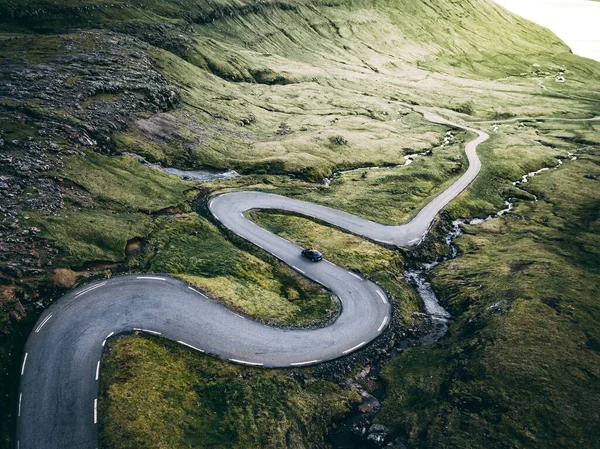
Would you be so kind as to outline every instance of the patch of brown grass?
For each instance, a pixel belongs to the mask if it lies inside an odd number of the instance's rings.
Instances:
[[[51,278],[51,281],[54,285],[65,288],[70,288],[74,287],[78,280],[81,275],[74,271],[69,269],[59,268],[55,269]]]

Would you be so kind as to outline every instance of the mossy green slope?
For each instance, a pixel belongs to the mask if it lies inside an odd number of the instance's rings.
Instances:
[[[577,161],[566,161],[561,168],[543,173],[528,182],[526,189],[539,197],[540,201],[520,201],[513,215],[466,228],[466,235],[457,240],[462,256],[435,268],[432,282],[455,318],[447,339],[435,346],[412,349],[390,363],[384,372],[389,394],[380,416],[381,421],[405,434],[416,447],[442,446],[447,447],[595,447],[599,438],[597,405],[600,395],[597,379],[600,374],[597,287],[600,283],[598,235],[600,198],[597,179],[600,175],[598,148],[580,151]]]
[[[357,393],[349,392],[330,382],[315,380],[304,382],[279,371],[267,371],[241,367],[206,356],[201,356],[189,349],[164,340],[135,337],[126,337],[111,344],[101,377],[100,415],[102,419],[102,446],[118,449],[135,449],[146,447],[170,449],[195,447],[210,448],[304,448],[317,443],[320,435],[334,416],[348,410],[349,404],[359,398]]]
[[[457,111],[458,119],[498,119],[517,116],[598,116],[600,64],[573,56],[553,34],[519,19],[487,0],[456,2],[448,0],[322,1],[143,0],[135,2],[96,0],[0,0],[0,49],[6,63],[18,61],[35,72],[63,66],[68,56],[104,55],[106,44],[146,59],[180,93],[180,107],[159,113],[136,111],[128,128],[121,127],[99,152],[70,157],[55,172],[39,175],[60,180],[63,205],[55,214],[26,213],[43,238],[61,250],[58,267],[77,267],[94,260],[118,262],[121,269],[164,271],[184,277],[237,310],[267,322],[306,323],[326,315],[331,309],[330,297],[257,250],[237,241],[231,245],[198,206],[209,193],[232,188],[268,189],[345,209],[375,220],[394,223],[405,219],[465,168],[459,145],[437,151],[447,128],[428,123],[410,109],[415,104]],[[598,317],[590,301],[589,281],[595,279],[595,203],[577,194],[559,206],[519,206],[537,221],[512,219],[506,228],[483,227],[461,243],[465,256],[439,269],[434,282],[457,318],[448,341],[434,347],[409,350],[386,370],[389,398],[381,419],[417,446],[482,447],[513,440],[530,447],[591,442],[594,414],[588,399],[595,398],[593,353],[597,340],[588,317]],[[225,376],[242,399],[224,411],[214,399],[203,404],[201,417],[191,412],[189,389],[206,381],[196,376],[203,365],[229,373],[232,369],[203,359],[191,362],[181,349],[139,345],[133,351],[123,348],[128,374],[109,370],[116,407],[105,409],[105,441],[116,447],[134,447],[143,440],[170,447],[205,443],[217,447],[244,446],[296,444],[317,441],[332,412],[317,407],[318,425],[314,425],[313,396],[296,403],[298,383],[254,371],[252,384],[262,391],[283,390],[267,411],[250,396],[243,382]],[[446,210],[453,216],[483,216],[499,208],[507,196],[531,200],[532,195],[515,189],[509,182],[541,166],[551,166],[577,145],[598,144],[598,128],[559,123],[520,127],[505,124],[480,151],[485,165],[479,180]],[[261,217],[262,222],[302,242],[316,239],[341,264],[369,272],[400,298],[401,318],[409,318],[417,303],[399,278],[400,261],[352,239],[353,247],[339,233],[289,217]],[[5,138],[46,140],[35,133],[38,121],[60,122],[79,129],[83,124],[78,109],[61,105],[41,109],[39,99],[19,99],[1,96],[0,111]],[[114,153],[136,151],[153,161],[184,167],[234,168],[254,176],[201,187],[172,178]],[[376,170],[364,179],[355,173],[341,176],[328,189],[317,182],[339,169],[403,163],[405,154],[434,149],[409,167]],[[8,447],[15,409],[16,378],[3,384],[6,406],[2,408],[4,442]],[[538,282],[546,298],[556,298],[579,311],[576,322],[567,320],[569,307],[557,319],[535,300]],[[82,108],[118,103],[128,93],[117,90],[86,96]],[[168,393],[147,404],[160,406],[161,413],[149,418],[141,404],[151,385],[168,385]],[[505,297],[515,301],[510,313],[480,321],[489,306]],[[94,79],[57,76],[56,88],[77,90]],[[573,191],[588,191],[595,181],[566,170],[577,182],[559,179]],[[181,376],[171,380],[153,363],[164,357],[181,369]],[[203,442],[192,428],[203,429],[218,410],[228,427],[215,424]],[[9,371],[17,373],[19,345],[4,348]],[[338,389],[325,385],[328,407],[341,412]],[[143,242],[139,254],[125,254],[126,242],[135,236]],[[21,304],[3,301],[3,322],[8,322]],[[565,292],[567,282],[556,282],[562,262],[576,291]],[[182,426],[164,430],[168,443],[157,437],[155,430],[181,418]],[[262,425],[271,425],[278,417],[283,424],[268,436]],[[63,152],[72,149],[67,137],[55,141]],[[531,406],[536,397],[550,398],[551,405]],[[523,247],[533,255],[524,261],[514,256]],[[536,192],[541,199],[555,187],[547,184]],[[555,83],[557,71],[564,71],[568,82]],[[49,268],[32,282],[47,283]],[[560,335],[571,352],[558,352]],[[243,421],[244,437],[230,428]],[[590,352],[580,350],[585,333]],[[255,411],[266,418],[255,422],[250,417]],[[480,328],[472,338],[472,318]],[[531,325],[531,333],[522,332],[522,323]],[[519,393],[533,383],[531,395]],[[301,432],[293,421],[307,424]],[[137,69],[133,58],[122,60]],[[564,218],[548,220],[550,212]],[[287,408],[282,397],[296,405]]]

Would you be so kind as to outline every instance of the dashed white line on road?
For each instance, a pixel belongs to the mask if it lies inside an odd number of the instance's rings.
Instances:
[[[204,353],[205,351],[201,349],[191,345],[182,341],[177,341],[178,343],[188,347],[190,348],[198,351]]]
[[[140,328],[134,328],[135,331],[140,331],[149,333],[157,335],[161,335],[161,333],[159,332],[146,329]]]
[[[342,352],[342,354],[346,354],[355,350],[361,347],[367,343],[365,342],[361,342],[361,343],[347,350]]]
[[[97,422],[97,399],[98,398],[94,399],[94,424],[98,423]]]
[[[39,333],[39,332],[41,329],[52,316],[52,314],[49,314],[40,324],[40,325],[36,328],[35,333]]]
[[[216,220],[220,221],[219,217],[215,214],[213,214],[213,215]]]
[[[204,294],[194,288],[190,286],[188,286],[188,290],[189,289],[193,291],[202,296],[206,296]]]
[[[360,280],[362,280],[362,278],[356,274],[352,272],[347,272],[351,275]]]
[[[299,272],[303,274],[306,274],[305,271],[304,271],[297,267],[293,265],[292,264],[292,268]]]
[[[383,321],[379,328],[378,327],[378,332],[379,332],[384,328],[388,321],[389,317],[386,316]]]
[[[243,316],[239,314],[233,312],[233,314],[239,318],[246,320],[244,319],[247,319]]]
[[[417,239],[413,239],[408,242],[408,244],[412,244],[420,240],[418,239],[420,238],[415,238]]]
[[[96,382],[98,380],[99,376],[100,365],[100,361],[98,361],[97,364],[95,378]]]
[[[321,360],[310,360],[312,361],[298,362],[294,363],[290,363],[291,366],[300,366],[304,365],[313,364],[318,362]]]
[[[387,304],[387,300],[385,296],[380,290],[376,290],[377,293],[385,304]]]
[[[75,295],[76,298],[85,294],[93,290],[101,287],[105,285],[106,285],[107,281],[101,283],[88,288],[80,292]]]
[[[28,353],[26,353],[24,357],[24,360],[22,366],[21,375],[23,375],[25,370],[26,360],[27,362]]]
[[[18,409],[18,417],[20,417],[21,413],[22,394],[21,392],[19,396]]]
[[[209,203],[209,208],[211,208],[213,204],[214,199],[213,201],[212,199]]]
[[[166,281],[166,278],[149,276],[138,276],[137,279],[144,280],[155,280]]]
[[[263,366],[263,364],[262,363],[258,363],[245,361],[234,359],[229,359],[230,361],[241,364],[256,366]]]
[[[393,242],[389,241],[380,241],[378,242],[386,244],[390,245],[393,245]]]

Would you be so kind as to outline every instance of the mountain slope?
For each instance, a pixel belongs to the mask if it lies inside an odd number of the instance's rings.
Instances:
[[[209,194],[225,189],[248,188],[276,191],[341,208],[381,221],[408,216],[466,168],[460,145],[468,136],[455,132],[453,144],[446,144],[447,128],[424,121],[413,106],[438,108],[460,120],[498,120],[524,116],[588,117],[600,114],[600,64],[575,56],[550,32],[512,15],[489,0],[384,0],[212,1],[190,0],[0,0],[0,196],[0,294],[2,334],[2,434],[8,442],[14,420],[21,344],[43,306],[85,277],[156,268],[193,280],[223,302],[255,318],[288,323],[326,318],[330,308],[329,298],[313,286],[306,286],[284,267],[266,268],[274,262],[236,242],[227,242],[221,230],[210,224],[203,207]],[[502,206],[507,195],[529,198],[509,183],[526,172],[550,165],[581,145],[597,145],[598,131],[594,124],[570,130],[517,123],[502,128],[482,149],[483,175],[448,211],[455,216],[484,216]],[[384,421],[417,445],[442,443],[438,426],[430,434],[416,423],[441,421],[446,404],[430,406],[404,417],[403,386],[390,384],[390,405]],[[235,180],[202,184],[186,182],[145,166],[124,153],[136,153],[153,162],[185,169],[235,169],[246,176]],[[397,293],[402,326],[411,326],[416,303],[399,277],[405,260],[394,260],[392,269],[376,270]],[[398,168],[363,178],[348,172],[326,187],[321,181],[341,169],[405,163],[405,154],[433,152],[405,170]],[[311,427],[309,438],[295,425],[288,437],[303,442],[320,440],[326,422],[305,406],[289,411]],[[405,374],[402,360],[385,374],[412,376],[429,363],[426,351]],[[465,341],[449,338],[441,354],[452,368]],[[469,316],[457,305],[455,335],[462,335]],[[444,276],[440,291],[457,292],[466,304],[470,297]],[[588,188],[592,180],[578,172],[575,189]],[[484,390],[493,391],[489,378],[474,376]],[[453,408],[455,423],[472,410]],[[498,395],[514,395],[508,382],[498,389]],[[439,382],[448,386],[455,371],[447,370]],[[458,265],[460,283],[473,267]],[[551,224],[553,239],[562,239],[560,225]],[[341,398],[337,388],[328,388],[331,403]],[[466,429],[457,430],[453,441],[463,444]],[[517,416],[524,404],[506,400]],[[513,265],[508,260],[497,266],[499,272]],[[261,442],[261,428],[248,439]],[[566,83],[555,82],[557,73],[564,72]],[[271,444],[278,445],[287,436],[278,434]],[[481,286],[490,280],[483,275],[474,282]],[[539,372],[523,374],[533,379]]]

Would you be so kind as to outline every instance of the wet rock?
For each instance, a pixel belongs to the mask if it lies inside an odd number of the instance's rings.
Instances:
[[[386,449],[410,449],[408,444],[400,438],[398,438],[392,442],[391,442],[386,446]]]
[[[380,410],[381,404],[375,397],[365,391],[362,395],[364,400],[358,408],[361,413],[365,413],[376,412]]]
[[[380,424],[375,424],[371,425],[368,431],[370,433],[386,433],[386,429],[384,425]]]
[[[372,433],[367,436],[367,441],[368,441],[374,444],[375,446],[379,447],[383,447],[385,443],[386,437],[387,439],[387,434],[383,433]]]

